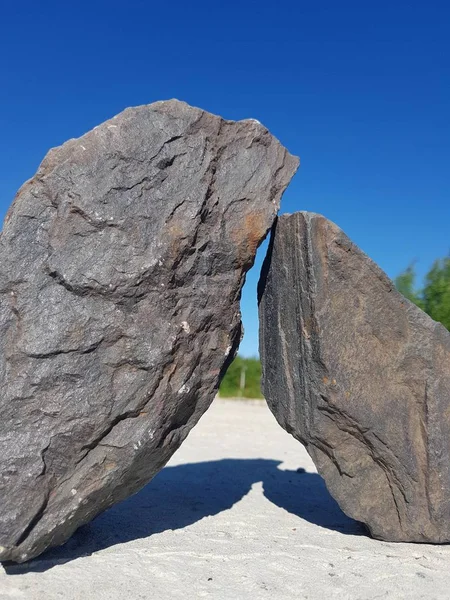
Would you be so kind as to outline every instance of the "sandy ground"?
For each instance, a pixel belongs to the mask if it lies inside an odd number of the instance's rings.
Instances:
[[[439,546],[383,543],[369,538],[362,527],[345,516],[331,498],[303,448],[279,427],[263,402],[216,401],[166,468],[145,488],[132,498],[115,507],[81,530],[64,546],[26,565],[0,568],[0,599],[21,598],[34,600],[181,599],[211,598],[221,600],[262,599],[357,600],[386,598],[399,599],[450,599],[450,546]]]

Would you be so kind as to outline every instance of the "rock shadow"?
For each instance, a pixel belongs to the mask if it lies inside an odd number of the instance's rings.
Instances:
[[[37,558],[23,564],[3,563],[6,572],[12,575],[30,572],[43,572],[55,566],[118,544],[147,537],[164,531],[183,528],[209,516],[215,515],[230,508],[247,494],[254,483],[262,481],[265,498],[291,513],[316,525],[351,535],[360,535],[366,532],[363,526],[345,515],[330,495],[321,477],[315,473],[308,473],[301,469],[297,471],[284,471],[279,469],[280,461],[264,459],[224,459],[166,467],[146,486],[138,493],[108,510],[90,523],[80,528],[65,545],[48,551]]]
[[[303,519],[321,527],[348,535],[369,535],[367,529],[363,524],[348,517],[341,509],[329,492],[322,477],[316,473],[309,473],[300,468],[296,471],[275,469],[267,470],[266,476],[263,480],[263,488],[265,497],[276,505]]]

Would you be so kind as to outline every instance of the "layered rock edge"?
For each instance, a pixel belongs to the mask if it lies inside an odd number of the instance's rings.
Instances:
[[[278,218],[271,235],[271,241],[259,284],[260,345],[263,373],[263,394],[280,425],[306,446],[329,490],[347,515],[366,524],[374,538],[390,541],[445,543],[450,541],[450,333],[401,295],[381,269],[356,246],[335,224],[317,214],[301,212]]]

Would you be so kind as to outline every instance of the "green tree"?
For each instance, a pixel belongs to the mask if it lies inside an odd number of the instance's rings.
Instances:
[[[446,328],[450,330],[450,256],[435,262],[426,276],[425,281],[425,285],[422,294],[424,306],[424,310],[435,320],[441,322]]]
[[[219,394],[222,397],[231,397],[258,398],[262,398],[260,387],[261,373],[261,364],[258,358],[245,358],[238,355],[230,365],[220,385]]]
[[[416,291],[416,274],[414,264],[413,262],[412,264],[408,266],[406,270],[398,276],[395,280],[395,285],[399,292],[412,302],[419,306],[420,308],[424,309],[424,307],[420,295],[420,291]]]
[[[441,322],[446,328],[450,330],[450,256],[436,260],[425,277],[423,289],[416,289],[416,275],[414,265],[410,265],[406,270],[395,279],[395,284],[397,288],[402,294],[421,308],[435,320]]]

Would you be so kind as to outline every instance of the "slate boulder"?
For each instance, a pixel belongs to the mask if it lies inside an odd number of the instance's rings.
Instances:
[[[79,527],[107,508],[138,490],[161,469],[213,400],[226,367],[235,355],[241,336],[239,301],[246,271],[252,266],[257,248],[274,221],[281,195],[299,164],[259,122],[252,120],[230,122],[178,101],[166,101],[127,110],[78,139],[74,139],[49,152],[35,176],[22,187],[8,213],[0,241],[0,560],[25,561],[64,541]]]
[[[263,392],[280,425],[306,446],[329,490],[347,515],[366,524],[373,536],[381,540],[443,543],[450,542],[450,333],[401,295],[381,269],[369,258],[334,224],[323,217],[311,212],[280,216],[273,230],[269,253],[264,264],[259,285],[260,345],[263,373]]]

